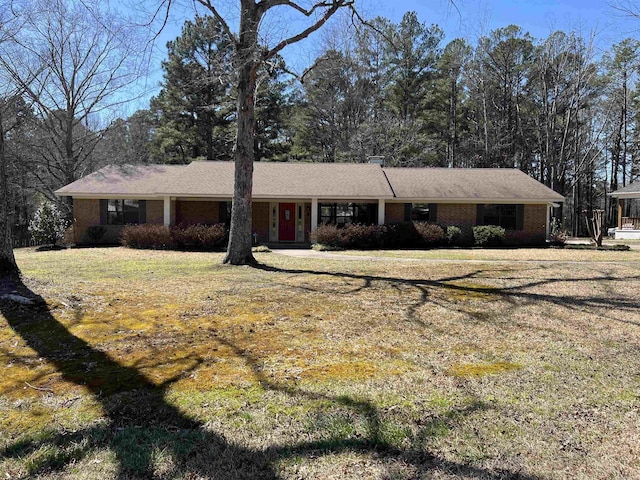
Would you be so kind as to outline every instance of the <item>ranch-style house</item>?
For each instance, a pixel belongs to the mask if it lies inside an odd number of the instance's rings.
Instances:
[[[389,168],[373,163],[356,164],[302,163],[258,163],[254,165],[253,187],[252,228],[258,242],[307,243],[311,232],[321,224],[344,224],[349,223],[390,224],[411,220],[428,221],[451,225],[499,225],[507,229],[533,235],[548,235],[552,208],[565,200],[562,196],[517,169],[415,168]],[[55,194],[73,198],[74,234],[76,244],[116,243],[123,225],[149,223],[172,225],[228,223],[233,193],[234,162],[197,161],[186,165],[107,166],[58,190]]]

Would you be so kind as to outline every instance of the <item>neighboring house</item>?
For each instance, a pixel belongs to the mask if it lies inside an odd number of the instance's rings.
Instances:
[[[366,223],[389,224],[410,220],[432,221],[450,225],[500,225],[509,230],[517,230],[533,235],[548,235],[551,208],[564,200],[562,196],[517,169],[386,168],[374,164],[294,163],[267,163],[256,162],[254,166],[252,227],[259,242],[308,242],[310,233],[320,224]],[[150,223],[173,225],[228,223],[233,193],[234,163],[202,161],[180,166],[109,166],[57,190],[56,195],[73,197],[76,244],[116,243],[121,229],[124,224]]]
[[[611,193],[612,197],[617,198],[618,204],[617,227],[615,231],[615,239],[640,239],[640,217],[624,217],[625,202],[635,199],[640,199],[640,181],[632,183],[623,188]]]

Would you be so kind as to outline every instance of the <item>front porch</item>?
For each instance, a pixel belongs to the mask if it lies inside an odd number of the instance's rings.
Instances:
[[[621,217],[620,226],[615,230],[614,239],[635,240],[640,240],[640,217]]]
[[[618,195],[618,220],[614,235],[615,240],[640,240],[640,216],[624,216],[625,213],[629,214],[630,213],[629,209],[624,208],[628,206],[627,202],[636,201],[640,198],[640,194],[634,192],[623,197],[622,195]]]

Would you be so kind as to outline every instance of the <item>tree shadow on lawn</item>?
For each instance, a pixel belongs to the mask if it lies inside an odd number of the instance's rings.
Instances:
[[[640,315],[640,305],[636,298],[617,298],[613,296],[581,296],[577,294],[565,295],[554,295],[538,293],[527,290],[542,286],[549,286],[562,283],[573,283],[577,285],[594,281],[627,282],[640,279],[640,275],[629,277],[614,276],[612,272],[602,272],[602,274],[582,277],[533,279],[512,287],[495,287],[475,285],[458,285],[450,282],[461,282],[480,279],[487,280],[480,275],[487,273],[487,269],[480,269],[467,273],[434,280],[430,279],[410,279],[399,277],[366,275],[334,271],[283,268],[264,264],[255,264],[254,268],[270,272],[298,275],[304,274],[309,275],[328,276],[350,280],[362,281],[362,285],[353,288],[347,292],[351,294],[371,288],[374,282],[383,282],[392,285],[404,285],[416,289],[420,295],[420,299],[408,308],[408,319],[416,323],[424,324],[417,314],[418,308],[429,302],[439,304],[431,293],[437,291],[445,291],[451,294],[474,295],[490,295],[506,302],[514,308],[527,303],[548,303],[572,310],[578,313],[593,313],[597,310],[602,309],[607,311],[607,319],[640,327],[640,322],[614,316],[611,311]],[[440,304],[449,309],[451,304]],[[504,280],[509,280],[509,277],[500,277]]]
[[[274,465],[281,460],[294,457],[313,458],[350,451],[371,455],[383,464],[399,463],[409,465],[415,472],[423,474],[436,470],[466,477],[490,480],[507,479],[536,480],[533,476],[505,470],[488,470],[464,463],[453,462],[424,450],[400,449],[385,441],[380,431],[380,413],[372,403],[346,396],[333,396],[320,394],[269,381],[261,372],[260,359],[234,345],[231,340],[218,337],[219,341],[229,347],[246,362],[263,388],[278,391],[293,397],[327,400],[337,407],[349,409],[367,422],[369,436],[329,437],[322,440],[270,446],[262,449],[238,445],[207,429],[204,423],[189,417],[166,400],[167,388],[176,378],[157,386],[135,368],[120,365],[104,353],[70,332],[49,310],[44,300],[17,279],[5,280],[14,283],[15,290],[36,303],[32,306],[19,305],[9,301],[0,301],[0,310],[13,330],[42,358],[54,366],[65,380],[88,389],[102,407],[104,419],[78,431],[44,433],[37,438],[20,440],[5,446],[0,452],[0,458],[23,458],[37,451],[46,452],[28,466],[28,476],[56,474],[97,452],[112,451],[116,458],[118,479],[192,477],[235,479],[270,479],[279,478]],[[159,452],[171,456],[173,468],[170,472],[156,472],[154,463]],[[487,407],[478,402],[454,413],[462,415]],[[421,435],[429,436],[430,426],[427,421]]]

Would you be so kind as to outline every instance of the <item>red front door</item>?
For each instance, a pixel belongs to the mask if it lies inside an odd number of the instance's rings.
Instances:
[[[295,203],[279,203],[279,234],[278,241],[295,241]]]

